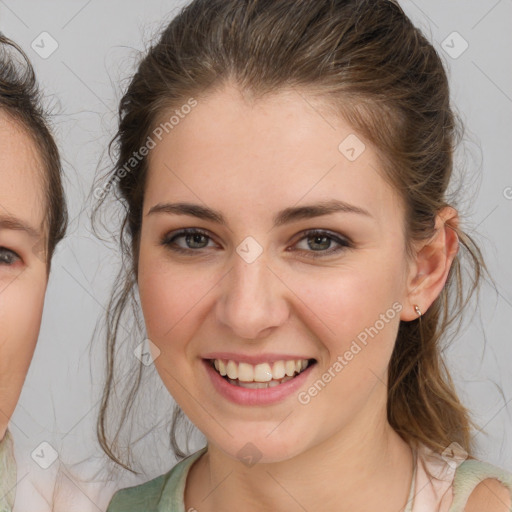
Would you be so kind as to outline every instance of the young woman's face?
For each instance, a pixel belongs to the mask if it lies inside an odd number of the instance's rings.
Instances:
[[[347,123],[326,116],[311,98],[294,92],[280,94],[249,107],[233,88],[229,88],[200,102],[150,152],[141,235],[138,285],[148,336],[154,346],[156,368],[170,393],[195,425],[214,443],[233,457],[253,456],[269,462],[291,458],[314,446],[354,432],[371,430],[386,421],[387,368],[396,337],[405,297],[406,266],[401,202],[378,173],[379,160],[368,143],[365,148]],[[278,381],[286,370],[294,371],[292,360],[316,360],[297,377],[265,389],[250,389],[230,383],[211,367],[210,360],[222,360],[233,380]],[[318,216],[304,207],[333,202],[346,203],[346,210]],[[183,235],[182,229],[199,229],[201,234]],[[177,208],[176,203],[191,203],[195,207]]]
[[[15,408],[32,358],[39,331],[47,282],[47,275],[43,252],[45,236],[42,230],[44,215],[44,204],[41,175],[41,165],[32,139],[17,123],[0,111],[0,385],[0,440],[4,435],[9,419]]]

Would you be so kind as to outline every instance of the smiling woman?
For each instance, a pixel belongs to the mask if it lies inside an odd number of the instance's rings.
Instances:
[[[112,499],[108,512],[135,511],[303,510],[462,511],[486,502],[486,510],[509,510],[512,474],[473,458],[470,415],[458,398],[441,356],[442,343],[452,322],[460,318],[486,267],[476,243],[461,229],[459,215],[447,193],[458,135],[456,119],[450,107],[447,77],[437,52],[393,0],[319,0],[262,2],[255,0],[194,0],[180,12],[145,56],[121,101],[116,162],[110,177],[125,211],[120,237],[125,262],[107,316],[108,375],[98,425],[99,442],[114,461],[129,468],[131,443],[121,444],[122,433],[132,434],[135,423],[127,420],[144,375],[154,368],[177,405],[172,422],[171,443],[177,457],[185,458],[175,439],[177,421],[182,411],[207,439],[207,446],[181,461],[167,473],[144,484],[119,491]],[[149,352],[139,346],[138,368],[122,372],[121,350],[133,352],[134,344],[122,343],[119,329],[130,303],[136,320],[142,311],[144,324],[139,340],[146,338]],[[118,173],[154,133],[159,140],[121,180]],[[461,248],[468,254],[473,278],[468,294],[463,286]],[[168,129],[166,119],[192,100],[196,106]],[[126,401],[120,415],[115,398],[124,389]]]
[[[11,510],[16,496],[16,467],[13,454],[13,442],[8,427],[9,420],[16,406],[33,355],[39,332],[45,295],[54,249],[65,233],[67,218],[61,179],[61,168],[57,148],[45,120],[32,67],[23,52],[11,41],[0,34],[0,302],[0,508],[2,512]]]

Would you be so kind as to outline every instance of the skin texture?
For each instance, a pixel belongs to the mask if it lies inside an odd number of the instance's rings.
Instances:
[[[483,510],[494,512],[510,512],[512,501],[510,491],[499,481],[495,479],[486,479],[477,485],[466,505],[465,512],[479,512]]]
[[[31,138],[19,124],[0,111],[0,315],[0,440],[4,435],[10,418],[16,406],[33,355],[39,332],[47,283],[47,271],[44,255],[40,252],[41,240],[45,240],[44,226],[43,190],[41,179],[42,166]],[[3,223],[8,217],[15,218],[35,231],[32,235],[22,229],[13,229]]]
[[[443,223],[458,223],[456,211],[447,207],[437,219],[438,232],[430,244],[418,246],[415,261],[406,261],[402,203],[378,173],[379,163],[376,153],[367,142],[366,149],[353,163],[340,153],[337,145],[355,131],[344,120],[322,113],[320,100],[295,91],[285,91],[254,103],[246,103],[232,85],[204,99],[150,152],[138,265],[139,292],[149,338],[161,350],[154,363],[165,385],[189,418],[208,438],[208,452],[190,469],[184,504],[202,512],[236,510],[258,511],[317,510],[357,511],[375,510],[396,512],[406,505],[412,474],[412,450],[392,429],[386,419],[387,370],[400,322],[416,319],[414,303],[425,312],[441,291],[459,245],[455,233]],[[239,406],[225,400],[212,386],[201,361],[201,355],[214,350],[250,354],[273,353],[296,354],[318,360],[302,390],[309,388],[348,349],[358,334],[378,320],[397,300],[403,307],[307,406],[300,404],[295,393],[279,403],[265,406]],[[272,228],[272,217],[283,208],[309,204],[336,198],[369,210],[372,218],[352,213],[336,213]],[[221,210],[230,227],[191,217],[149,212],[157,203],[187,201]],[[314,259],[310,255],[329,252],[338,243],[315,245],[315,236],[304,237],[304,231],[312,228],[332,231],[333,236],[348,237],[354,247]],[[173,244],[190,250],[190,255],[177,254],[161,243],[163,238],[179,229],[195,227],[207,231],[210,238],[178,238]],[[235,249],[249,235],[264,249],[261,255],[249,265]],[[262,453],[259,463],[248,468],[236,454],[249,441]]]

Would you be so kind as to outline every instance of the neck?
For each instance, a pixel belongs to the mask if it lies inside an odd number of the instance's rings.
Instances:
[[[316,510],[320,502],[323,510],[335,510],[341,512],[361,512],[371,510],[399,512],[405,510],[412,481],[413,461],[411,449],[386,421],[385,408],[371,423],[366,416],[363,421],[354,421],[330,438],[302,452],[299,456],[275,463],[259,464],[249,467],[227,455],[214,444],[209,443],[207,452],[190,468],[185,495],[186,510],[193,506],[201,512],[243,510],[250,512],[301,510]]]

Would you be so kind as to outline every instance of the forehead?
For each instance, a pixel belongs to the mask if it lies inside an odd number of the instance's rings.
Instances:
[[[41,162],[33,139],[19,123],[4,112],[0,111],[0,184],[0,216],[9,215],[19,218],[31,225],[38,227],[42,225],[44,216],[43,201],[44,193]]]
[[[154,203],[176,199],[201,200],[226,211],[232,205],[240,216],[244,215],[239,205],[262,205],[262,215],[269,215],[283,207],[298,203],[335,198],[366,207],[377,219],[398,214],[398,202],[394,192],[379,174],[381,164],[375,151],[343,119],[328,114],[321,101],[298,91],[287,91],[253,102],[246,102],[236,88],[228,87],[196,102],[198,104],[176,124],[149,153],[149,172],[145,197],[145,213]],[[343,151],[347,141],[358,144],[355,150],[363,152],[352,162]],[[161,118],[163,123],[173,112]],[[253,209],[246,214],[255,215]]]

